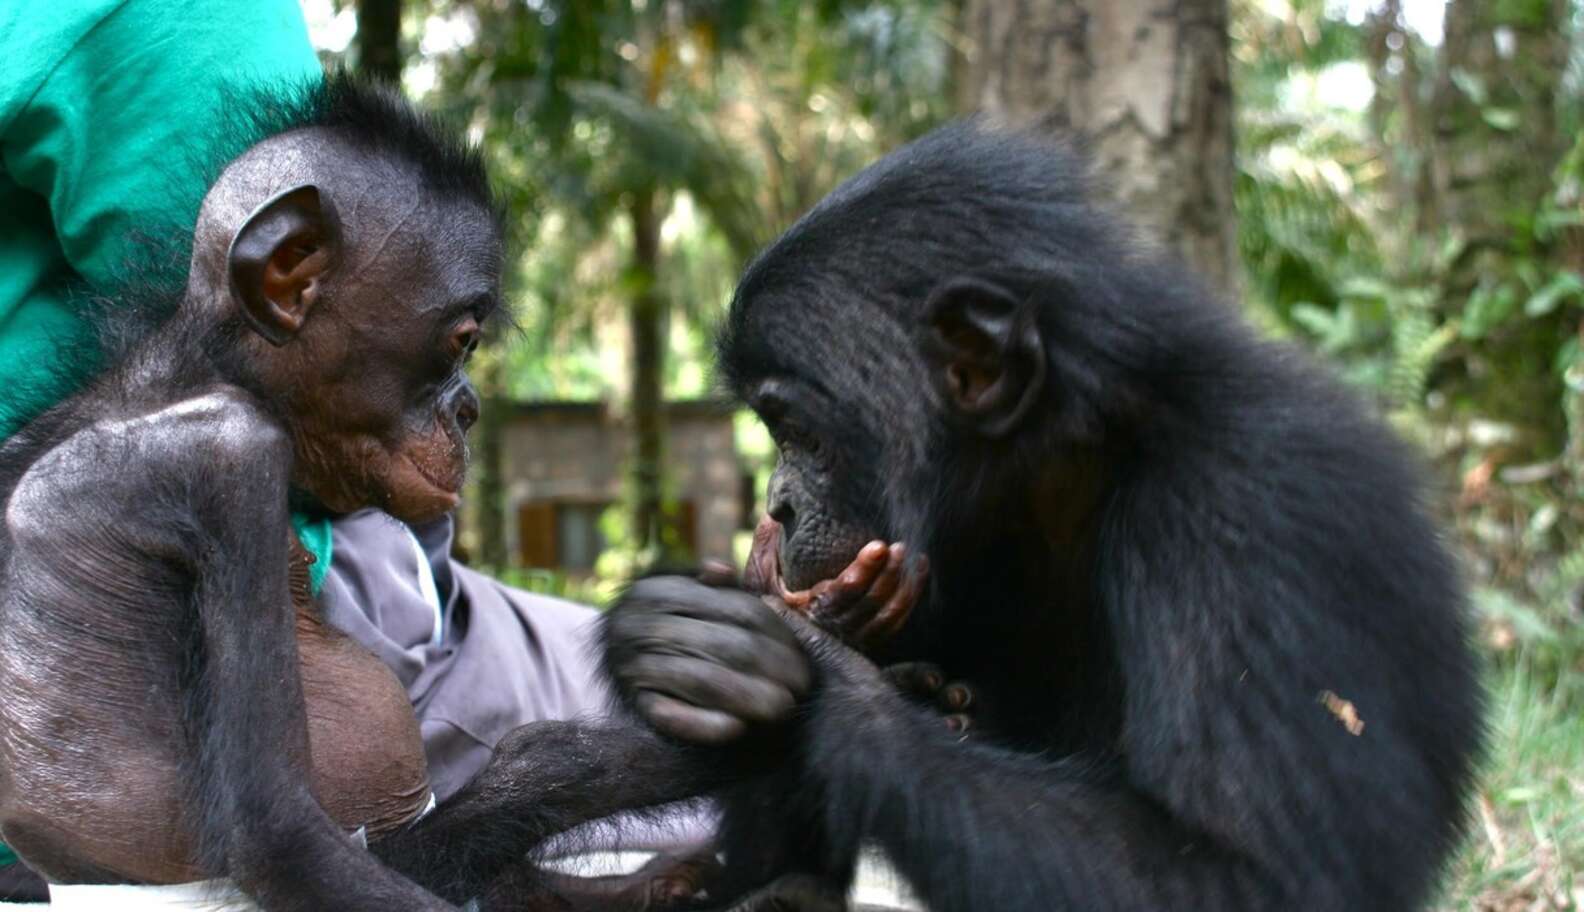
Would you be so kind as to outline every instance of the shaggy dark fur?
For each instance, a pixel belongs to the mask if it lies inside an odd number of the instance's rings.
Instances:
[[[959,744],[929,713],[907,705],[837,647],[805,638],[817,677],[792,726],[796,744],[780,774],[727,795],[727,858],[761,882],[790,868],[844,880],[862,843],[881,847],[934,912],[1133,909],[1399,911],[1422,907],[1458,837],[1483,727],[1463,591],[1422,502],[1423,469],[1356,399],[1291,348],[1262,340],[1177,265],[1140,247],[1086,199],[1081,163],[1038,137],[994,131],[970,122],[942,129],[894,153],[839,188],[758,258],[741,281],[719,349],[731,387],[765,417],[796,477],[772,489],[772,514],[787,527],[782,562],[792,567],[830,541],[909,541],[929,555],[931,588],[885,659],[930,661],[977,688],[987,740]],[[1033,326],[1046,375],[1031,409],[1009,433],[980,433],[944,403],[927,352],[942,345],[925,310],[942,288],[962,279],[997,288],[1018,333]],[[636,647],[615,642],[616,674]]]

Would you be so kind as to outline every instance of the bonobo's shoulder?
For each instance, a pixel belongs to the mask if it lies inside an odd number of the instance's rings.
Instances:
[[[185,475],[193,465],[213,466],[241,458],[287,458],[291,445],[286,431],[248,392],[231,386],[214,386],[176,400],[115,410],[85,423],[43,452],[20,477],[6,505],[8,522],[28,506],[79,496],[108,494],[124,485],[145,486],[166,474]]]
[[[287,440],[285,430],[250,393],[235,386],[215,385],[174,400],[109,414],[85,427],[62,445],[68,448],[114,446],[119,443],[133,448],[132,453],[145,457],[169,450],[176,454],[198,450],[194,455],[222,456],[235,448],[251,452],[276,445]]]

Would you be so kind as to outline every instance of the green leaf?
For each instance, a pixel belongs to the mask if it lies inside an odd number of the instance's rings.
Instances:
[[[1455,67],[1450,71],[1449,76],[1454,85],[1477,105],[1483,106],[1486,101],[1487,95],[1484,83],[1477,75],[1461,67]]]
[[[1300,303],[1293,306],[1290,313],[1293,322],[1316,337],[1324,338],[1330,336],[1334,331],[1338,322],[1335,315],[1330,311],[1312,304]]]
[[[1528,298],[1524,306],[1524,313],[1530,317],[1541,317],[1555,310],[1560,303],[1569,298],[1578,298],[1584,294],[1584,281],[1577,273],[1570,271],[1563,271],[1554,276],[1550,281]]]
[[[1391,296],[1392,288],[1388,283],[1378,279],[1367,277],[1357,277],[1349,279],[1342,283],[1339,290],[1341,295],[1346,298],[1357,298],[1383,300]]]
[[[1521,118],[1518,112],[1507,108],[1489,107],[1481,110],[1481,115],[1486,124],[1496,129],[1506,132],[1511,132],[1517,129],[1521,124]]]
[[[1477,340],[1486,336],[1489,331],[1509,318],[1515,310],[1516,297],[1508,286],[1483,284],[1474,289],[1466,303],[1462,321],[1461,334],[1464,339]]]

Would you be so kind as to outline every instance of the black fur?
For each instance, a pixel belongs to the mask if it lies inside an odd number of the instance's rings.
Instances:
[[[985,692],[989,744],[958,744],[933,718],[858,680],[819,646],[812,650],[822,675],[798,725],[801,748],[776,780],[728,796],[726,846],[765,879],[786,866],[846,878],[861,842],[882,847],[934,912],[1105,909],[1403,910],[1422,907],[1459,835],[1483,726],[1464,599],[1452,561],[1425,513],[1423,469],[1357,400],[1291,348],[1262,340],[1176,264],[1139,245],[1086,197],[1082,163],[1045,140],[968,122],[944,128],[894,153],[839,188],[754,261],[742,280],[719,345],[723,375],[750,404],[767,378],[794,378],[812,400],[802,416],[831,486],[823,510],[886,540],[922,543],[931,563],[931,589],[887,658],[928,660]],[[959,275],[993,282],[1033,309],[1049,370],[1035,416],[1006,438],[966,432],[932,391],[918,346],[925,302],[941,283]],[[1353,706],[1364,727],[1351,733],[1342,700]]]

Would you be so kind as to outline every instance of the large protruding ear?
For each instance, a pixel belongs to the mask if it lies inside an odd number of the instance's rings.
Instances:
[[[921,331],[921,349],[939,398],[958,421],[987,437],[1000,437],[1012,432],[1039,399],[1047,373],[1046,354],[1031,302],[1022,302],[995,282],[960,276],[944,282],[931,293]]]
[[[265,339],[279,347],[295,337],[321,292],[324,276],[338,253],[338,232],[331,212],[316,185],[301,185],[282,192],[262,204],[249,216],[237,232],[227,253],[231,290],[248,324]]]

